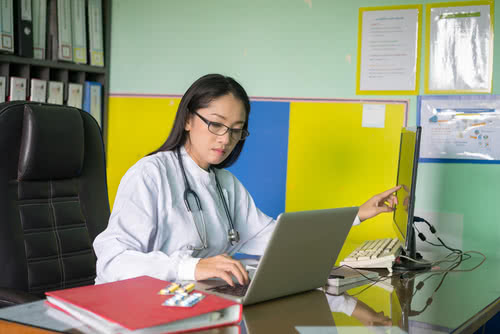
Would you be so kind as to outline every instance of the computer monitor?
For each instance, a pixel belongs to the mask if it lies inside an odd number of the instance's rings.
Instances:
[[[397,185],[402,185],[401,189],[396,192],[398,203],[395,208],[393,218],[393,225],[397,235],[401,242],[406,256],[416,260],[416,252],[415,231],[413,226],[415,198],[415,193],[421,133],[421,127],[402,128],[400,140],[400,148],[397,177]],[[394,263],[394,269],[399,270],[423,270],[428,269],[428,266],[407,260],[402,259],[401,263]]]

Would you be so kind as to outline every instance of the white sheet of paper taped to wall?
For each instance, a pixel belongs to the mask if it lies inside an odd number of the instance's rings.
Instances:
[[[383,104],[363,104],[362,127],[381,128],[385,128],[385,118],[386,106]]]

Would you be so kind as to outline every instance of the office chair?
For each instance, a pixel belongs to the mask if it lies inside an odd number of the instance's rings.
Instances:
[[[93,240],[106,226],[110,215],[107,191],[104,149],[99,126],[90,114],[72,107],[23,101],[0,103],[0,269],[0,307],[36,300],[44,297],[44,291],[94,284],[96,259],[92,246]]]

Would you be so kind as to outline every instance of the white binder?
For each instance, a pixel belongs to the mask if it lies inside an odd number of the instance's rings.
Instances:
[[[67,105],[70,106],[82,109],[83,93],[83,84],[69,83],[68,86],[68,96]]]
[[[85,0],[71,0],[71,11],[72,33],[73,55],[73,61],[76,63],[87,64],[87,52],[86,31],[85,8]]]
[[[49,81],[48,84],[48,95],[47,102],[50,103],[63,105],[63,89],[64,87],[63,82],[53,81]]]
[[[89,43],[90,65],[103,67],[104,65],[103,35],[102,8],[101,0],[88,0],[88,17]]]
[[[30,101],[41,102],[46,102],[47,88],[47,81],[39,79],[31,79],[30,96]]]
[[[5,102],[6,92],[6,77],[4,76],[0,76],[0,103],[3,102]]]
[[[47,18],[47,0],[32,0],[33,27],[33,57],[37,59],[46,59],[46,50]]]
[[[26,100],[26,85],[27,81],[26,78],[16,77],[11,77],[10,80],[10,92],[9,101]]]
[[[57,0],[57,6],[58,46],[58,59],[60,60],[73,61],[73,54],[72,40],[71,9],[70,2],[66,0]]]
[[[0,50],[5,52],[14,53],[14,41],[13,8],[13,0],[0,0]]]

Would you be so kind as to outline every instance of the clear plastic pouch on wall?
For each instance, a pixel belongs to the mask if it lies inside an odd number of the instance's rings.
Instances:
[[[420,162],[451,162],[500,163],[500,95],[489,95],[443,96],[418,96],[417,124],[422,126],[422,135],[420,151]]]
[[[493,50],[493,31],[492,6],[489,1],[479,1],[478,5],[464,6],[446,6],[442,4],[428,5],[427,12],[428,19],[427,26],[427,43],[429,47],[426,62],[428,66],[426,70],[426,93],[491,92],[492,82]]]

